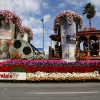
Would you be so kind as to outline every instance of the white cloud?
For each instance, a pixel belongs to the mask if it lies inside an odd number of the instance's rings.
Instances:
[[[44,22],[49,22],[51,18],[52,17],[48,14],[44,16]]]
[[[66,4],[65,3],[61,3],[57,5],[59,6],[57,7],[61,8],[65,8]]]
[[[48,3],[44,2],[43,1],[42,5],[44,9],[48,9],[49,8]]]
[[[39,27],[41,28],[38,27],[36,28],[32,28],[33,33],[36,34],[42,34],[43,32],[43,28]]]
[[[79,0],[66,0],[66,4],[74,5],[76,9],[77,8],[84,6],[82,7],[84,7],[86,3],[90,2],[95,6],[96,10],[96,16],[99,17],[100,17],[100,0],[83,0],[85,1]]]
[[[28,14],[32,14],[33,12],[40,13],[39,4],[36,0],[32,1],[34,0],[24,1],[26,0],[18,0],[16,1],[20,4],[19,5],[18,9],[15,9],[13,10],[19,14],[22,14],[27,15]]]
[[[98,8],[100,5],[100,0],[87,0],[87,2],[91,2],[92,4],[97,6]]]
[[[85,0],[84,1],[78,0],[66,0],[66,4],[68,4],[76,6],[76,8],[83,6],[83,5],[85,1]]]
[[[24,18],[22,22],[23,24],[23,25],[27,26],[31,28],[34,34],[38,34],[38,35],[43,33],[43,29],[41,19],[37,19],[33,17],[28,17],[30,18]],[[44,22],[46,23],[50,21],[51,17],[48,13],[47,15],[44,16]],[[44,29],[44,33],[48,33],[46,32],[45,31],[47,30],[45,30]],[[22,17],[24,17],[23,15]],[[45,26],[44,27],[45,29]]]
[[[87,1],[92,3],[96,8],[97,13],[99,10],[100,12],[100,0],[87,0]]]
[[[100,0],[86,0],[86,2],[90,2],[95,6],[96,10],[96,16],[99,17],[100,17]]]
[[[22,22],[23,24],[24,25],[25,25],[31,28],[34,27],[40,27],[42,24],[40,19],[37,19],[33,17],[28,17],[30,18],[24,18]]]
[[[54,33],[53,28],[51,31],[50,29],[46,31],[46,33],[51,34],[53,34]]]
[[[41,41],[37,40],[36,39],[35,44],[41,44]]]
[[[97,12],[96,15],[98,17],[100,17],[100,12]]]
[[[25,15],[30,14],[34,15],[35,14],[40,14],[41,9],[40,11],[40,9],[42,0],[7,0],[9,1],[5,0],[0,0],[0,4],[1,3],[5,2],[6,4],[10,2],[12,2],[16,3],[14,2],[18,3],[18,6],[10,5],[4,6],[0,6],[0,10],[5,10],[3,9],[8,10],[9,10],[13,11],[18,14],[21,15],[21,14]]]

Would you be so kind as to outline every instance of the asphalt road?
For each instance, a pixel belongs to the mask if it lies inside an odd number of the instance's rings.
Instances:
[[[100,100],[100,83],[0,83],[0,100]]]

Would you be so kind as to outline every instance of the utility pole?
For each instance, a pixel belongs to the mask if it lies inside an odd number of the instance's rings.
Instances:
[[[44,22],[43,24],[44,20],[45,19],[41,19],[43,27],[43,54],[44,52]]]

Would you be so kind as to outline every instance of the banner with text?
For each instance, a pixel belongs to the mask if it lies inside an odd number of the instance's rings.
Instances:
[[[0,72],[0,80],[26,80],[26,72]]]

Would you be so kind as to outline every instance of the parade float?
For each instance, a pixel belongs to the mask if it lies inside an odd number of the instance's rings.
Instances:
[[[83,46],[86,55],[88,58],[89,59],[94,60],[98,60],[96,59],[100,60],[100,29],[99,31],[96,27],[92,26],[87,26],[89,27],[84,27],[83,29],[76,33],[78,34],[76,34],[77,38],[76,36],[77,42],[77,49],[76,54],[79,55],[80,51],[80,45],[79,45],[81,41],[81,39],[84,43],[84,48]],[[92,54],[92,51],[90,47],[91,42],[95,43],[95,52],[96,53]]]
[[[67,59],[71,60],[71,59],[75,60],[75,56],[76,40],[76,34],[78,30],[78,29],[82,27],[82,17],[77,13],[69,10],[65,10],[67,11],[64,11],[58,14],[56,17],[54,21],[54,30],[55,34],[52,34],[50,37],[51,40],[49,50],[49,59]],[[56,42],[55,43],[55,48],[52,48],[52,41]]]
[[[30,29],[26,27],[21,26],[23,25],[22,24],[20,17],[14,13],[10,11],[6,10],[1,10],[0,13],[0,42],[1,40],[0,44],[1,42],[0,46],[1,50],[0,53],[1,51],[0,59],[4,60],[9,59],[11,59],[11,54],[12,56],[13,51],[19,52],[20,55],[22,55],[22,58],[26,58],[27,59],[31,56],[33,55],[33,50],[29,43],[30,38],[32,38],[32,33],[33,35],[32,31],[26,31]]]
[[[75,55],[74,50],[76,47],[76,43],[78,27],[82,27],[82,20],[81,16],[76,13],[72,11],[65,11],[57,15],[54,21],[54,30],[56,34],[50,36],[51,40],[56,41],[60,48],[56,45],[55,48],[56,55],[54,57],[53,51],[55,50],[51,47],[52,45],[52,41],[50,46],[49,47],[49,59],[41,59],[43,58],[42,54],[41,56],[37,56],[37,54],[35,54],[35,50],[37,50],[30,42],[31,39],[33,39],[33,34],[30,28],[26,26],[22,26],[21,19],[16,14],[11,12],[7,10],[4,10],[0,11],[0,18],[4,20],[9,27],[5,28],[8,30],[4,31],[5,27],[1,27],[4,29],[0,29],[0,36],[3,38],[0,38],[0,47],[1,51],[4,50],[4,51],[9,50],[9,59],[4,58],[0,58],[3,59],[0,63],[0,82],[17,80],[32,82],[57,82],[82,81],[100,81],[100,61],[98,60],[93,60],[91,63],[91,60],[87,60],[81,59],[81,61],[77,60],[74,62],[68,62],[64,61],[65,58],[70,59],[68,58],[76,60],[75,59]],[[4,59],[8,60],[4,62]],[[9,31],[8,28],[11,27]],[[84,58],[83,54],[82,56],[82,57]],[[1,54],[2,56],[2,51]],[[71,52],[72,54],[69,53]]]

